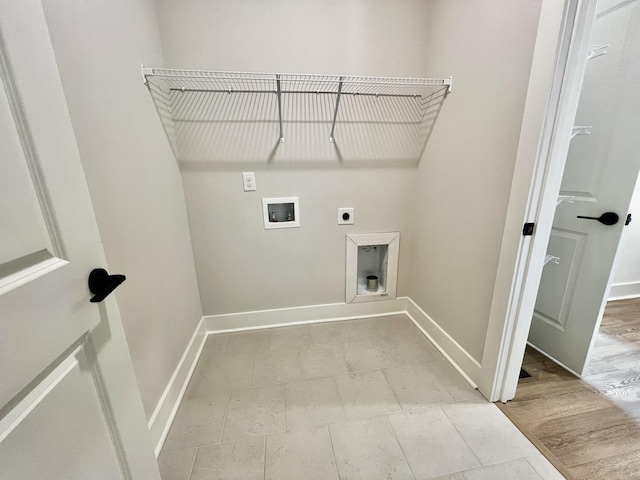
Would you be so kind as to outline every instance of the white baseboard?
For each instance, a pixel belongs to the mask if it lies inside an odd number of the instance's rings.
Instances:
[[[609,301],[636,298],[640,297],[640,282],[626,282],[628,283],[623,283],[611,285],[608,299]]]
[[[479,381],[481,372],[481,364],[477,361],[410,298],[406,297],[406,314],[452,365],[474,388],[477,388],[477,382]]]
[[[405,312],[406,299],[404,297],[382,301],[352,304],[340,303],[287,308],[206,316],[204,318],[206,331],[210,333],[217,333],[228,332],[313,323],[400,314]]]
[[[193,335],[185,351],[159,401],[148,423],[148,427],[150,431],[155,450],[156,457],[159,455],[168,432],[192,375],[205,342],[207,334],[204,324],[204,318],[199,322]]]
[[[316,323],[402,314],[406,314],[454,367],[473,387],[477,388],[475,379],[479,378],[481,368],[480,364],[419,307],[408,296],[376,302],[349,304],[343,303],[319,305],[205,316],[201,320],[154,412],[148,424],[155,446],[156,457],[160,452],[206,340],[207,335],[212,334]]]

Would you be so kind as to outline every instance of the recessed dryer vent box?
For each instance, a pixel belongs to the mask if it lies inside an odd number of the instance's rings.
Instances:
[[[299,202],[298,197],[280,197],[276,198],[262,198],[263,208],[263,213],[264,229],[296,228],[300,226],[300,221]]]
[[[346,303],[355,303],[388,299],[396,297],[396,292],[400,234],[396,232],[389,233],[359,234],[347,235],[346,268]],[[373,278],[375,289],[370,289],[371,285],[368,278]]]

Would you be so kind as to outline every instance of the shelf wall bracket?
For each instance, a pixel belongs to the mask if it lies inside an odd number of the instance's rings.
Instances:
[[[591,60],[592,59],[600,56],[605,55],[608,53],[605,49],[609,47],[610,43],[605,45],[591,45],[589,48],[587,55],[587,60]]]
[[[452,93],[452,87],[453,81],[452,76],[451,76],[446,79],[445,78],[444,85],[448,86],[447,90],[447,94]]]
[[[141,71],[143,82],[145,85],[149,85],[148,84],[147,76],[149,76],[153,75],[153,68],[145,67],[145,66],[141,64]]]
[[[563,195],[559,195],[558,197],[556,206],[558,206],[562,203],[566,202],[567,203],[574,203],[575,199],[575,196]]]
[[[544,265],[545,265],[551,262],[552,263],[558,264],[560,263],[560,259],[559,257],[547,254],[548,255],[545,255]]]
[[[334,134],[335,132],[335,126],[342,92],[343,82],[343,77],[340,77],[339,82],[337,95],[333,118],[332,126],[330,134],[330,142],[333,143],[335,142]]]
[[[282,113],[281,88],[281,84],[280,75],[276,75],[276,91],[278,107],[279,127],[279,142],[284,144],[283,126]]]
[[[572,129],[571,139],[572,137],[572,140],[575,136],[580,135],[587,135],[591,134],[591,130],[592,126],[574,126]]]

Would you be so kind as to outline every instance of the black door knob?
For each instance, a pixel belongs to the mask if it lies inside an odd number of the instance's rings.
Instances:
[[[600,217],[578,216],[576,218],[596,220],[605,225],[609,226],[618,223],[619,219],[618,213],[610,212],[604,212]]]
[[[101,302],[121,284],[126,280],[125,275],[109,275],[105,269],[98,268],[91,271],[88,280],[89,291],[95,295],[90,300],[90,302],[95,303]]]

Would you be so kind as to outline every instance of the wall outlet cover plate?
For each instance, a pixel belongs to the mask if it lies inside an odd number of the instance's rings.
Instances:
[[[338,208],[338,212],[337,221],[338,225],[354,225],[354,207],[342,207]]]

